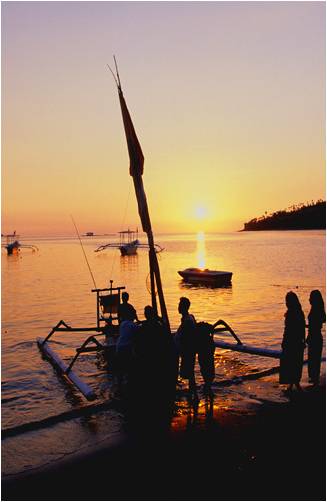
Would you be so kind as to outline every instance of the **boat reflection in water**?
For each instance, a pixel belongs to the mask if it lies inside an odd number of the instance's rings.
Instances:
[[[226,287],[231,286],[232,272],[212,270],[205,268],[206,255],[205,240],[205,235],[203,231],[197,233],[197,254],[198,268],[188,268],[182,271],[178,271],[179,274],[183,279],[185,283],[204,285],[212,287]]]
[[[138,255],[137,253],[133,255],[121,255],[120,258],[120,269],[125,272],[133,272],[137,271],[138,267]]]

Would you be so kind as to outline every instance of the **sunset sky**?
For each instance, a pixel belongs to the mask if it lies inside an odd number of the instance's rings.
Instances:
[[[145,157],[144,180],[154,232],[237,231],[251,218],[298,203],[325,197],[325,4],[320,2],[6,2],[2,5],[2,233],[17,231],[20,235],[75,234],[70,215],[74,216],[80,231],[115,232],[127,227],[140,227],[132,181],[128,171],[129,162],[116,88],[106,64],[112,65],[112,54],[117,56],[124,93]]]

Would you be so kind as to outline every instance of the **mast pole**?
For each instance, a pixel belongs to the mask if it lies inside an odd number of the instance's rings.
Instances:
[[[162,286],[159,266],[155,250],[154,241],[147,201],[142,178],[143,171],[144,157],[123,95],[117,63],[115,57],[114,58],[116,77],[110,67],[109,68],[114,77],[118,90],[119,97],[123,121],[130,161],[130,174],[133,178],[134,186],[138,205],[138,209],[142,225],[143,230],[147,235],[149,247],[149,258],[152,305],[157,312],[157,305],[155,287],[157,286],[158,295],[160,306],[161,316],[168,330],[170,331],[170,326]]]

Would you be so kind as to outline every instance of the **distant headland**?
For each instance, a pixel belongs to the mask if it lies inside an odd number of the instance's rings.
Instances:
[[[318,200],[319,201],[304,204],[302,203],[292,206],[284,210],[278,211],[271,214],[266,214],[260,217],[255,218],[244,224],[242,231],[276,230],[303,230],[326,229],[326,201]]]

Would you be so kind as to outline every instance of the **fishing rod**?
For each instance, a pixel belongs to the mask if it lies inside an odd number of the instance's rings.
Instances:
[[[86,255],[82,241],[77,227],[73,217],[71,214],[71,218],[75,228],[78,238],[80,242],[85,259],[94,285],[94,288],[97,289],[96,283],[90,266]]]

